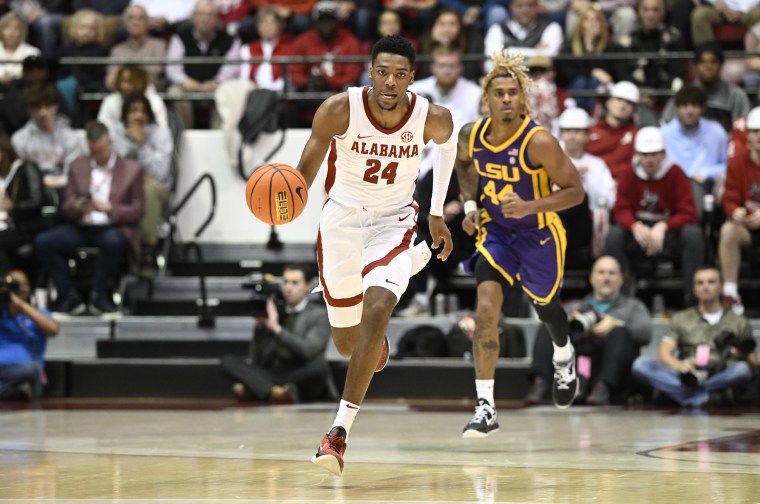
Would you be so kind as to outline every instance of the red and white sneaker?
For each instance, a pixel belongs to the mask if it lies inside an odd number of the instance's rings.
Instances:
[[[343,457],[346,447],[345,441],[347,434],[344,428],[340,426],[335,426],[324,437],[316,454],[312,457],[311,461],[318,466],[327,470],[337,476],[341,476],[344,465]]]
[[[384,339],[383,345],[380,357],[377,364],[374,372],[376,373],[382,371],[386,366],[389,360],[389,341],[386,335]]]

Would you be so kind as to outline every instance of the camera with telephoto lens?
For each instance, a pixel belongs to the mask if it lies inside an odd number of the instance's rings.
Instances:
[[[596,310],[590,309],[585,311],[579,311],[570,319],[568,327],[571,339],[574,345],[576,345],[590,335],[591,327],[601,320],[601,315]]]
[[[268,274],[263,274],[259,272],[254,272],[247,276],[247,280],[243,285],[244,288],[249,289],[253,291],[250,302],[250,306],[254,316],[266,315],[266,305],[267,299],[272,298],[279,307],[284,304],[281,282],[274,275]]]
[[[11,293],[18,293],[20,288],[20,283],[15,279],[10,276],[7,276],[0,279],[0,309],[4,309],[7,308],[11,301]]]
[[[728,330],[724,330],[713,339],[720,358],[713,366],[703,367],[680,374],[680,379],[683,386],[691,388],[696,388],[702,385],[707,378],[713,374],[723,371],[727,366],[728,361],[732,354],[732,349],[736,349],[734,356],[740,360],[746,360],[751,353],[755,350],[756,344],[755,340],[751,338],[747,339],[739,339],[734,332]]]

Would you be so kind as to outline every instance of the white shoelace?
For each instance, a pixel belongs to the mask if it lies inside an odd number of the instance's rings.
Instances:
[[[569,389],[572,382],[574,382],[576,376],[574,371],[572,359],[566,363],[558,365],[555,370],[555,380],[557,384],[557,389]]]
[[[472,419],[472,423],[476,423],[480,422],[484,420],[487,422],[492,419],[495,414],[495,410],[486,402],[484,402],[475,406],[475,413]]]

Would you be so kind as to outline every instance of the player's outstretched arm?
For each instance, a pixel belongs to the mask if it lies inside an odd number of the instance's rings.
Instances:
[[[296,169],[303,175],[308,187],[310,188],[330,146],[333,137],[344,133],[348,130],[349,118],[349,102],[347,93],[340,93],[325,100],[318,109],[313,120],[311,134],[305,146]]]
[[[432,249],[438,249],[442,243],[444,248],[436,257],[442,261],[447,259],[453,249],[453,244],[450,232],[443,219],[443,208],[452,172],[456,154],[456,143],[452,118],[449,110],[443,107],[431,104],[429,108],[425,128],[425,143],[431,139],[436,143],[433,161],[433,190],[429,220],[429,225],[432,241]]]
[[[475,123],[467,123],[460,130],[458,135],[457,152],[454,168],[457,175],[460,189],[460,193],[465,203],[465,217],[462,223],[463,230],[469,235],[473,235],[479,226],[479,215],[477,211],[477,207],[471,208],[476,201],[479,177],[474,165],[469,148],[470,137],[472,133]]]

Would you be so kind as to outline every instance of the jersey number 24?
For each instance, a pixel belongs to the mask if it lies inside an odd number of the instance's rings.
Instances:
[[[376,159],[368,159],[366,163],[368,167],[365,172],[363,178],[364,181],[374,184],[380,183],[379,178],[386,180],[386,185],[393,184],[396,176],[396,171],[398,167],[398,162],[391,162],[383,168],[380,160]]]

